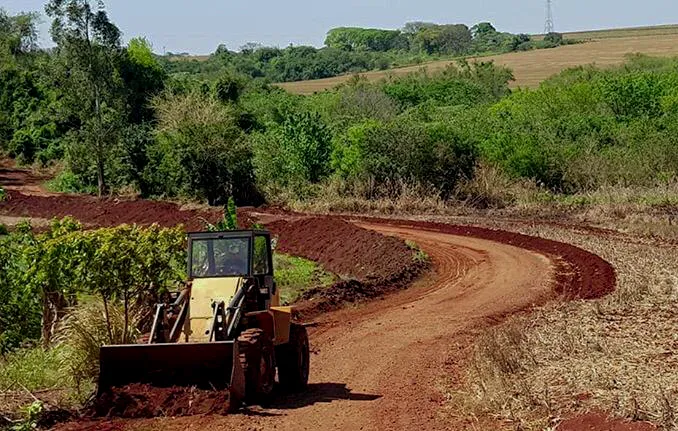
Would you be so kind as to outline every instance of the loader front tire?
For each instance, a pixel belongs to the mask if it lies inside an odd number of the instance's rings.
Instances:
[[[267,404],[270,400],[274,385],[275,379],[275,363],[274,348],[272,340],[262,329],[256,328],[252,328],[242,332],[238,339],[239,357],[245,377],[245,403],[250,404]]]
[[[290,329],[290,337],[288,343],[279,347],[277,358],[278,364],[278,373],[279,381],[283,389],[293,392],[303,391],[308,385],[309,372],[310,352],[308,337],[306,329],[303,325],[292,323]]]

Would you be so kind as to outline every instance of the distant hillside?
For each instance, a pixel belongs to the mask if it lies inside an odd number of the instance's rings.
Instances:
[[[507,66],[513,70],[516,80],[512,86],[534,87],[550,76],[566,68],[593,63],[603,66],[621,64],[628,54],[641,53],[656,56],[671,56],[678,55],[678,25],[665,25],[661,26],[576,32],[563,34],[566,39],[576,39],[588,41],[586,43],[562,46],[557,48],[526,51],[476,58],[481,61],[494,61],[498,64]],[[331,88],[345,81],[350,75],[316,80],[282,83],[277,85],[293,93],[309,94]],[[431,71],[443,69],[453,61],[444,60],[388,70],[368,72],[361,74],[374,82],[392,74],[399,75],[410,73],[424,67]],[[535,41],[541,36],[534,36]]]

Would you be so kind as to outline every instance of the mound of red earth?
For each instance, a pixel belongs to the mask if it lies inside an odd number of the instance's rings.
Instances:
[[[219,209],[209,210],[185,210],[175,203],[148,200],[100,199],[92,196],[76,195],[43,196],[29,195],[14,191],[9,191],[7,200],[0,203],[0,214],[19,217],[48,218],[71,216],[85,224],[103,227],[134,223],[142,225],[149,225],[154,223],[169,227],[183,224],[187,230],[204,230],[205,221],[214,222],[223,216],[223,211]]]
[[[90,410],[90,416],[101,417],[140,418],[190,416],[204,414],[227,414],[230,408],[228,391],[221,391],[203,390],[192,387],[177,387],[163,388],[153,387],[143,384],[132,384],[121,388],[113,388],[110,392],[103,394],[95,400]]]
[[[340,276],[342,280],[327,288],[319,288],[311,289],[305,293],[297,307],[299,314],[305,318],[336,308],[347,302],[355,302],[379,296],[389,291],[402,288],[420,274],[427,264],[413,260],[413,252],[402,240],[358,227],[353,224],[335,217],[311,217],[290,221],[276,221],[265,226],[279,237],[277,250],[321,263],[324,268]]]

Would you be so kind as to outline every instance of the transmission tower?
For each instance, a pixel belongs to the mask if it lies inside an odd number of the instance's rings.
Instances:
[[[554,32],[554,24],[552,6],[552,0],[546,0],[546,17],[545,22],[544,33],[547,34]]]

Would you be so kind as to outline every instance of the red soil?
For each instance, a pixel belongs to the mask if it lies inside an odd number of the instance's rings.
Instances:
[[[360,228],[353,224],[335,217],[314,217],[290,221],[283,220],[267,224],[267,228],[279,236],[278,249],[286,253],[303,256],[309,259],[322,262],[326,269],[338,275],[363,280],[389,277],[400,271],[411,263],[411,251],[402,240],[387,236]]]
[[[428,251],[433,257],[440,280],[435,286],[450,304],[434,313],[425,308],[419,318],[430,318],[431,324],[442,316],[457,316],[463,310],[487,310],[473,320],[475,328],[496,320],[503,312],[510,313],[520,309],[518,305],[506,307],[507,298],[516,299],[515,295],[493,297],[486,296],[496,311],[471,303],[459,308],[459,301],[473,301],[477,296],[457,296],[456,280],[476,265],[486,264],[484,255],[476,252],[472,243],[466,243],[462,260],[453,236],[484,239],[496,243],[508,244],[546,256],[553,263],[555,290],[567,299],[581,298],[586,299],[597,298],[614,291],[616,277],[614,269],[600,257],[571,245],[510,232],[474,227],[383,219],[363,218],[369,225],[381,226],[380,230],[387,230],[388,226],[399,226],[398,232],[426,245]],[[421,269],[412,259],[412,251],[400,240],[363,229],[338,217],[303,217],[293,221],[275,221],[267,226],[279,236],[279,250],[316,260],[329,270],[352,279],[340,283],[303,301],[300,308],[316,313],[334,308],[343,302],[372,297],[407,284]],[[29,196],[10,190],[10,199],[0,204],[0,214],[49,218],[70,215],[88,225],[109,226],[126,223],[173,225],[183,224],[190,230],[203,228],[202,218],[213,221],[221,217],[221,210],[183,210],[176,204],[150,201],[102,200],[85,196]],[[399,348],[393,354],[403,355],[403,364],[418,360],[408,345],[398,346],[396,334],[412,324],[410,312],[396,315],[402,325],[393,326],[394,316],[388,315],[375,323],[388,299],[373,311],[364,310],[351,314],[348,325],[334,324],[322,332],[327,340],[315,334],[314,347],[326,351],[326,362],[315,360],[315,373],[325,372],[324,378],[360,385],[366,380],[357,376],[378,358],[370,350],[348,351],[349,345],[334,342],[359,320],[371,335],[375,324],[380,325],[380,337],[369,337],[375,348]],[[172,389],[150,398],[143,388],[132,396],[120,396],[112,403],[117,408],[100,414],[140,416],[183,414],[198,414],[204,410],[215,412],[226,403],[207,395],[193,407],[185,407],[195,394],[174,393]],[[592,414],[562,422],[560,430],[648,430],[653,428],[617,428],[629,424],[608,421],[605,416]],[[375,380],[373,389],[384,395],[389,407],[382,411],[393,413],[389,406],[410,401],[389,389],[397,383],[395,377],[386,383]],[[512,286],[510,281],[505,285],[498,281],[479,283],[474,279],[468,282],[469,289],[482,289],[482,295],[497,295]],[[335,376],[336,356],[347,355],[364,366],[348,370],[340,369],[343,374]],[[440,337],[450,340],[464,338],[452,327],[440,326],[441,333],[430,340],[430,348],[438,346]],[[439,370],[441,365],[437,362],[444,352],[432,351],[424,370]],[[508,261],[497,268],[502,275],[521,270],[529,272],[532,268],[516,268]],[[412,306],[395,297],[388,312],[393,314]],[[402,376],[416,386],[412,391],[426,390],[418,383],[422,376]],[[308,412],[308,419],[319,420],[327,414],[334,415],[340,412]],[[380,338],[395,336],[392,345],[378,344]],[[408,408],[399,418],[418,416],[416,411]],[[416,343],[422,332],[412,330],[410,343]],[[412,300],[430,290],[412,291]],[[543,274],[533,273],[534,283],[538,283]],[[477,272],[478,277],[491,277],[492,273]],[[388,363],[384,367],[378,375],[387,375]],[[451,243],[445,247],[439,244],[442,238]],[[425,376],[433,378],[439,374],[432,371]],[[297,419],[304,421],[305,413],[300,412]],[[365,413],[358,408],[356,419]],[[108,424],[99,421],[94,429]],[[538,271],[538,261],[534,261],[534,271]],[[432,302],[430,307],[437,306],[443,302]],[[440,263],[450,259],[448,267]],[[525,306],[535,303],[526,300]],[[120,425],[111,423],[111,429]],[[535,295],[534,302],[542,297]],[[462,322],[457,330],[463,330]]]
[[[298,318],[309,319],[328,311],[339,308],[346,303],[357,302],[376,297],[388,292],[403,288],[424,270],[426,263],[413,261],[413,252],[402,240],[362,228],[335,217],[310,217],[290,221],[282,220],[267,224],[267,228],[279,236],[277,249],[286,253],[304,257],[321,263],[325,269],[341,276],[342,280],[327,288],[316,288],[308,290],[304,295],[300,303],[295,304],[295,310]]]
[[[613,267],[607,261],[596,255],[573,245],[512,232],[478,227],[451,225],[442,223],[384,219],[378,219],[365,217],[361,220],[384,225],[411,227],[423,230],[455,235],[485,239],[511,245],[556,258],[559,268],[555,290],[567,299],[593,299],[602,297],[614,291],[616,284],[616,273]]]
[[[597,412],[593,412],[562,422],[557,428],[558,431],[653,431],[657,429],[654,425],[646,422],[631,422],[609,418],[607,415]]]
[[[215,223],[224,213],[220,210],[182,210],[180,206],[174,203],[147,200],[99,199],[93,196],[73,195],[45,196],[29,195],[9,190],[8,195],[9,199],[0,204],[0,214],[21,217],[49,218],[71,216],[85,224],[103,227],[134,223],[144,225],[156,223],[162,226],[174,226],[182,224],[189,230],[203,230],[205,225],[203,219]]]
[[[104,394],[95,400],[91,413],[95,417],[112,417],[137,418],[189,416],[203,414],[226,414],[229,410],[229,391],[212,391],[181,387],[161,388],[140,384],[132,384],[121,388],[113,388],[111,392]]]
[[[47,175],[36,173],[27,168],[18,168],[12,160],[0,160],[0,185],[6,190],[20,190],[33,193],[46,194],[42,186],[43,182],[49,179]]]

